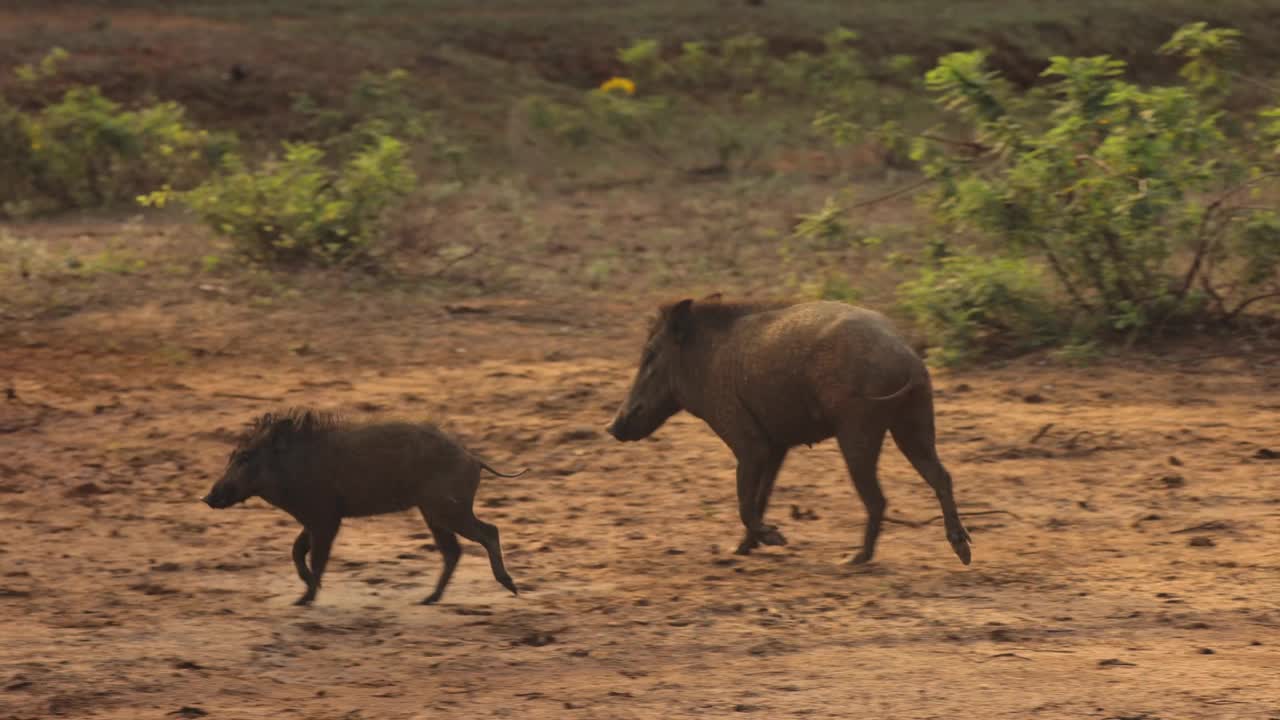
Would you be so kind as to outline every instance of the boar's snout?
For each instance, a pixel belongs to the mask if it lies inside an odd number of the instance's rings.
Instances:
[[[233,496],[235,495],[228,487],[216,487],[201,499],[205,504],[214,509],[225,509],[235,504],[240,499]]]
[[[635,431],[634,417],[643,409],[641,405],[630,407],[625,407],[619,410],[611,422],[606,428],[606,432],[618,441],[628,442],[642,439],[643,435]]]
[[[605,430],[608,434],[616,439],[620,439],[617,427],[617,417],[606,426]]]

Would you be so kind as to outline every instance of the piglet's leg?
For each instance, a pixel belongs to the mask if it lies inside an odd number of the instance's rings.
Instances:
[[[499,530],[493,525],[480,520],[473,515],[470,509],[453,514],[452,529],[467,539],[480,544],[485,548],[489,558],[493,575],[500,584],[514,594],[518,594],[518,589],[504,565]]]
[[[429,596],[421,602],[425,605],[434,604],[441,599],[461,557],[462,551],[455,533],[443,524],[431,520],[425,507],[421,512],[432,533],[436,545],[442,556],[443,566],[434,590]]]

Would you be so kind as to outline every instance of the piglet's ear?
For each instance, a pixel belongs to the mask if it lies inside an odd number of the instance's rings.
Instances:
[[[675,340],[679,343],[685,342],[692,333],[693,327],[692,306],[694,301],[690,299],[684,299],[672,307],[668,320],[670,332]]]

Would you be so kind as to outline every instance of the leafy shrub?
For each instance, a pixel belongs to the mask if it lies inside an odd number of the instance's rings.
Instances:
[[[1181,29],[1162,51],[1187,56],[1183,85],[1144,88],[1123,80],[1124,63],[1107,57],[1053,58],[1044,75],[1052,80],[1045,93],[1047,108],[1038,106],[1032,97],[1015,98],[999,77],[985,69],[980,52],[948,55],[926,78],[944,106],[970,126],[975,143],[963,153],[919,141],[917,150],[930,176],[939,181],[936,211],[946,228],[989,236],[1005,251],[1043,259],[1075,311],[1102,318],[1111,330],[1143,334],[1187,315],[1234,316],[1252,297],[1280,288],[1280,262],[1271,248],[1276,240],[1274,215],[1242,201],[1257,187],[1275,177],[1277,159],[1255,156],[1260,137],[1229,138],[1219,104],[1225,77],[1213,61],[1234,47],[1234,30],[1207,30],[1201,23]]]
[[[335,157],[346,157],[386,136],[395,137],[425,148],[430,160],[448,165],[456,175],[461,173],[467,150],[461,144],[451,141],[443,131],[438,115],[423,109],[413,94],[414,78],[404,69],[394,69],[382,74],[363,72],[349,93],[334,106],[322,106],[304,92],[294,95],[293,109],[305,119],[301,135],[320,144]]]
[[[957,364],[970,361],[984,354],[1020,352],[1049,344],[1061,336],[1063,324],[1056,316],[1052,299],[1045,290],[1042,268],[1021,257],[988,257],[966,252],[945,257],[935,266],[925,268],[917,278],[900,286],[900,301],[938,348],[937,359],[943,364]]]
[[[305,95],[295,96],[294,108],[306,119],[301,134],[311,140],[284,144],[282,157],[272,157],[257,167],[250,167],[240,156],[229,156],[216,175],[187,192],[160,191],[138,198],[145,205],[161,205],[173,199],[187,206],[214,231],[233,240],[242,254],[257,261],[286,265],[314,262],[329,264],[370,260],[387,229],[388,214],[417,187],[414,151],[423,147],[433,159],[451,162],[458,173],[465,150],[445,139],[435,115],[422,110],[412,95],[412,76],[400,69],[383,74],[363,73],[349,94],[333,106],[321,106]]]
[[[0,168],[0,198],[4,199],[0,210],[0,215],[18,215],[24,213],[39,194],[40,176],[31,137],[30,118],[26,115],[0,101],[0,157],[4,157],[4,163]]]
[[[172,197],[191,208],[201,220],[220,234],[235,241],[242,253],[259,261],[286,264],[314,261],[332,263],[368,258],[383,230],[386,212],[413,189],[417,178],[408,160],[406,145],[390,136],[378,136],[336,169],[325,165],[325,151],[310,143],[285,144],[283,158],[269,160],[252,170],[236,154],[226,157],[221,173],[187,192],[159,191],[138,199],[145,205],[163,205]]]
[[[1133,340],[1179,323],[1231,320],[1253,304],[1280,294],[1280,229],[1275,211],[1256,201],[1262,188],[1280,177],[1280,107],[1264,111],[1255,123],[1228,123],[1222,107],[1230,75],[1221,65],[1235,47],[1236,32],[1197,24],[1184,27],[1160,51],[1185,58],[1181,84],[1147,87],[1124,80],[1125,63],[1109,57],[1054,57],[1043,74],[1047,84],[1021,94],[988,66],[981,51],[947,54],[925,77],[925,85],[963,137],[949,138],[937,127],[911,140],[912,153],[936,188],[929,199],[942,238],[981,238],[994,255],[989,265],[971,253],[925,268],[921,277],[901,288],[905,300],[938,336],[948,356],[959,357],[995,345],[1037,346],[1046,342],[1045,329],[1087,329],[1098,338],[1122,334]],[[1045,268],[1049,293],[1018,278],[1029,277],[1031,262]],[[1074,314],[1073,322],[1040,324],[1049,315]],[[839,127],[840,118],[823,117],[827,127]],[[954,284],[960,280],[975,284],[967,291]],[[1003,313],[994,306],[1003,301],[1011,304]]]
[[[33,113],[23,113],[0,100],[0,153],[7,159],[0,171],[0,190],[5,190],[3,213],[9,215],[114,204],[164,183],[184,187],[194,183],[234,146],[234,138],[193,128],[187,121],[183,107],[173,102],[159,103],[136,110],[126,110],[90,85],[68,89],[62,97]],[[28,83],[47,80],[57,68],[47,57],[38,70],[25,66],[17,74]],[[49,58],[62,57],[55,52]]]
[[[663,144],[672,127],[669,101],[664,97],[641,98],[637,99],[618,91],[616,87],[602,88],[587,92],[580,104],[574,105],[556,102],[548,98],[536,96],[527,99],[525,107],[530,125],[535,129],[551,136],[559,142],[576,149],[602,144],[623,145],[638,149],[656,159],[663,159],[666,154]]]
[[[525,105],[530,125],[571,146],[606,145],[628,147],[667,166],[700,173],[723,173],[749,170],[776,148],[813,138],[810,123],[817,110],[824,109],[831,132],[845,142],[864,137],[868,127],[895,127],[903,121],[906,94],[883,82],[889,78],[903,78],[910,63],[895,57],[877,66],[865,63],[855,45],[857,34],[840,28],[826,35],[822,53],[794,52],[782,58],[770,53],[767,40],[752,34],[730,37],[721,42],[686,42],[670,57],[656,40],[641,40],[617,53],[631,78],[616,78],[572,101],[558,101],[543,97],[531,98]],[[700,151],[694,164],[689,158],[691,147]]]

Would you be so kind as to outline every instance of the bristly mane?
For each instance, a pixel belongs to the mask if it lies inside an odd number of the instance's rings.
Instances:
[[[735,301],[723,301],[714,295],[707,298],[693,300],[692,312],[697,323],[717,328],[727,327],[740,318],[745,316],[787,307],[793,303],[781,300]],[[669,302],[660,306],[659,313],[653,327],[656,331],[659,324],[665,320],[677,302]]]
[[[242,450],[274,444],[280,442],[310,439],[339,426],[342,422],[336,414],[323,412],[302,408],[292,408],[282,413],[266,413],[255,419],[237,445],[237,450]]]

